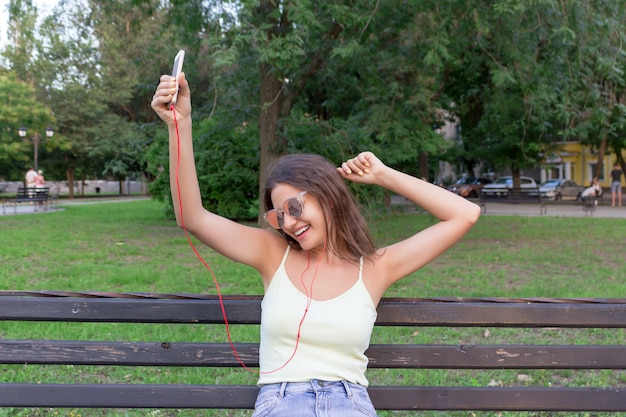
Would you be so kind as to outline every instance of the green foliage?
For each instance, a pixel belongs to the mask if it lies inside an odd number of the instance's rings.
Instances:
[[[197,123],[195,149],[200,186],[206,208],[227,217],[234,219],[255,219],[258,215],[258,175],[259,169],[258,156],[258,131],[246,124],[234,129],[230,126],[219,125],[215,121],[208,119]]]
[[[254,128],[244,125],[234,129],[229,125],[217,124],[213,118],[194,122],[194,151],[201,193],[205,208],[231,219],[252,219],[258,216],[258,134]],[[149,187],[149,193],[162,201],[166,202],[168,215],[173,215],[173,209],[171,205],[168,150],[168,139],[162,132],[158,140],[153,143],[149,152],[150,172],[156,177]]]
[[[33,160],[33,146],[30,138],[38,134],[40,138],[45,137],[44,131],[54,120],[52,113],[49,108],[36,100],[35,91],[32,85],[19,80],[15,72],[0,71],[0,102],[4,103],[0,108],[0,178],[7,180],[23,180],[24,173]],[[18,132],[19,127],[27,127],[27,138],[20,138]]]

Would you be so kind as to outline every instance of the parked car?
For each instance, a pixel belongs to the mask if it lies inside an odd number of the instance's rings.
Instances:
[[[548,180],[541,184],[539,191],[542,198],[557,200],[566,199],[575,200],[582,189],[574,180],[553,179],[552,180]]]
[[[513,176],[502,176],[492,183],[486,185],[482,188],[481,192],[484,197],[507,197],[509,190],[513,188]],[[534,179],[530,177],[521,176],[520,179],[522,189],[534,189],[538,191],[538,185]],[[532,190],[529,195],[533,195]]]
[[[453,184],[447,187],[447,191],[448,190],[456,194],[466,198],[476,198],[480,195],[480,191],[485,185],[493,182],[487,178],[478,178],[468,177],[466,178],[462,178],[457,181]]]

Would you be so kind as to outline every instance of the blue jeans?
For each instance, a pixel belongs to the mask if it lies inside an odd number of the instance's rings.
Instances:
[[[252,417],[360,417],[366,416],[375,417],[376,413],[365,387],[344,381],[331,382],[315,380],[309,382],[268,384],[261,387]]]

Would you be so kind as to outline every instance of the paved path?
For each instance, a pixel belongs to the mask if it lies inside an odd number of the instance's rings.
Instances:
[[[74,205],[95,204],[106,202],[110,203],[114,202],[118,203],[141,200],[150,199],[149,196],[138,196],[103,197],[91,198],[83,198],[71,200],[67,199],[58,200],[57,203],[49,207],[47,211],[45,209],[39,208],[35,211],[35,207],[29,204],[22,203],[17,205],[16,210],[11,206],[0,211],[0,216],[5,216],[27,214],[45,214],[63,210],[68,206]]]
[[[585,213],[580,202],[567,202],[551,202],[547,203],[547,213],[543,216],[566,217],[585,217],[608,218],[622,218],[626,219],[626,206],[622,207],[612,207],[605,202],[597,206],[594,211]],[[486,205],[486,212],[480,215],[484,216],[511,215],[530,216],[540,216],[540,209],[538,204],[525,204],[494,202],[488,202]],[[415,206],[402,197],[397,196],[392,199],[392,204],[405,204],[410,207]]]
[[[607,218],[622,218],[626,219],[626,207],[612,207],[606,204],[596,206],[595,210],[585,213],[580,203],[547,203],[547,213],[543,216],[566,217],[584,217]],[[486,208],[486,213],[482,216],[491,215],[512,215],[539,216],[539,205],[527,204],[497,203],[487,203]]]
[[[573,202],[567,202],[563,203],[548,203],[546,216],[567,217],[623,218],[626,219],[626,207],[612,207],[606,203],[598,205],[594,211],[589,213],[585,213],[582,208],[581,204]],[[45,214],[64,209],[66,206],[82,204],[95,204],[105,202],[121,202],[136,201],[139,199],[150,199],[146,196],[130,196],[126,197],[114,197],[110,198],[102,197],[90,199],[60,200],[58,203],[58,208],[52,208],[48,211],[40,210],[34,213],[34,207],[26,204],[19,204],[17,208],[17,214]],[[529,216],[540,216],[540,210],[538,204],[523,204],[488,202],[486,208],[486,212],[482,216],[512,215]],[[403,197],[395,196],[392,200],[392,204],[405,205],[409,207],[414,207],[413,203],[407,202]],[[11,207],[4,213],[0,212],[0,216],[5,215],[13,215],[15,210]]]

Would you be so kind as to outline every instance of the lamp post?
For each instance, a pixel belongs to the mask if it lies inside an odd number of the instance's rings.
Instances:
[[[38,149],[40,141],[40,137],[38,133],[35,133],[32,138],[34,149],[34,168],[36,172],[38,169]],[[25,138],[27,134],[27,130],[25,127],[21,127],[18,129],[18,133],[21,138]],[[54,130],[49,126],[45,131],[45,133],[47,138],[51,138],[54,134]]]

